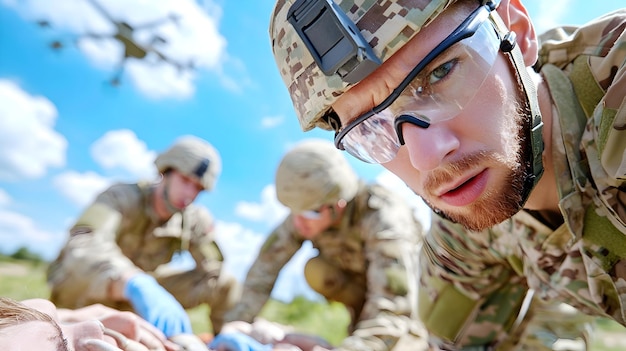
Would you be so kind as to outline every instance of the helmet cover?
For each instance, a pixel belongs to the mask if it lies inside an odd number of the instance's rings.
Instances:
[[[275,181],[278,200],[293,211],[298,212],[309,210],[315,210],[324,205],[331,205],[342,199],[348,201],[352,200],[358,191],[359,183],[358,177],[344,156],[331,142],[320,139],[308,139],[300,143],[285,154],[277,169]]]
[[[352,85],[344,82],[337,73],[327,77],[318,66],[302,40],[287,18],[289,10],[296,0],[278,0],[271,17],[269,31],[274,58],[284,83],[288,90],[303,132],[315,127],[330,130],[330,125],[322,118],[341,94],[348,90]],[[356,25],[364,39],[369,43],[377,57],[384,62],[408,42],[421,28],[429,23],[456,0],[334,0],[337,4]]]
[[[189,177],[196,179],[201,183],[205,190],[211,190],[214,186],[221,172],[221,161],[218,151],[210,144],[204,140],[194,136],[188,135],[178,139],[165,151],[158,155],[155,160],[155,164],[159,172],[163,173],[169,169],[174,169]]]

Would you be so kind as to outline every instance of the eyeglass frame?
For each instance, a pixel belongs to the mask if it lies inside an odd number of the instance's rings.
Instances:
[[[321,213],[324,209],[324,208],[330,206],[328,205],[322,205],[318,208],[313,210],[307,210],[299,212],[297,215],[309,220],[317,220],[321,218],[322,217],[322,213]]]
[[[358,125],[364,121],[388,108],[392,104],[393,104],[402,93],[421,72],[425,67],[446,50],[462,40],[473,36],[484,22],[488,20],[499,4],[499,0],[495,1],[489,1],[479,7],[475,10],[442,41],[421,60],[409,73],[395,89],[380,103],[367,112],[361,115],[344,127],[341,127],[341,123],[339,118],[332,110],[327,117],[329,122],[335,131],[334,143],[336,148],[345,151],[342,141],[347,134]],[[401,129],[402,123],[409,122],[425,129],[429,127],[430,123],[410,115],[401,115],[394,120],[394,127],[401,146],[405,144]],[[510,52],[515,45],[515,36],[513,31],[503,35],[499,33],[496,25],[492,23],[494,30],[500,41],[500,50],[506,52]]]

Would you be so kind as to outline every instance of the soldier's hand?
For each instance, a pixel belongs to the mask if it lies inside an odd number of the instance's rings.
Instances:
[[[144,273],[139,273],[130,278],[127,282],[124,288],[124,295],[130,302],[137,313],[143,318],[159,329],[167,338],[181,334],[192,334],[192,329],[190,319],[186,312],[180,303],[151,276]]]
[[[272,351],[272,345],[264,345],[246,334],[235,332],[230,333],[221,333],[215,337],[209,345],[209,349],[216,351]]]

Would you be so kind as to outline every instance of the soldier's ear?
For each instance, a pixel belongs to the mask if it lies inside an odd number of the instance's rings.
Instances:
[[[507,27],[516,33],[516,41],[523,55],[526,66],[531,66],[536,62],[538,54],[538,42],[536,33],[528,12],[520,0],[503,0],[497,10]]]
[[[347,201],[344,199],[339,199],[337,203],[337,207],[341,208],[345,208],[347,205]]]

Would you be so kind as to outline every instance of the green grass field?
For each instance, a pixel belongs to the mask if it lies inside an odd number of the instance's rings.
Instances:
[[[261,312],[261,316],[269,320],[294,327],[299,331],[321,336],[333,344],[338,344],[346,335],[345,329],[349,322],[349,315],[342,305],[337,303],[314,302],[301,297],[296,297],[292,303],[287,304],[271,299]],[[49,298],[49,289],[46,284],[45,277],[46,264],[22,260],[17,260],[0,255],[0,296],[6,296],[19,300],[33,298]],[[212,331],[208,318],[209,308],[205,305],[188,310],[194,331],[198,334]]]
[[[300,331],[322,336],[336,346],[346,335],[345,330],[348,323],[348,314],[341,304],[310,301],[301,297],[296,297],[289,305],[271,299],[261,312],[261,316],[271,321],[293,326]],[[20,260],[0,256],[0,295],[10,297],[19,300],[31,298],[48,298],[49,290],[45,282],[45,274],[46,264]],[[621,351],[626,350],[626,331],[619,325],[611,321],[600,319],[598,322],[591,351]],[[211,328],[207,318],[209,311],[205,305],[188,310],[195,333],[211,332]]]

